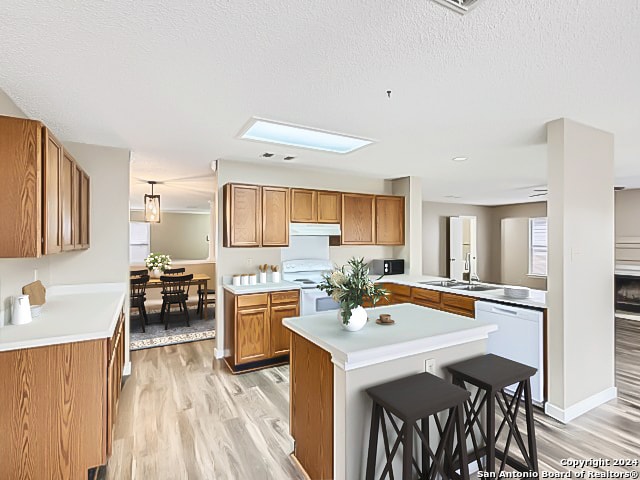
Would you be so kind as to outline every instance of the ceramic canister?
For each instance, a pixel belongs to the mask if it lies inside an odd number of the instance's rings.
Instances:
[[[11,323],[15,325],[21,325],[31,323],[32,319],[29,299],[29,295],[20,295],[15,297],[13,302],[12,311]]]

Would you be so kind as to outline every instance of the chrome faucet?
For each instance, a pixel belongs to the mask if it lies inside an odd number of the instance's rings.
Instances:
[[[467,253],[465,259],[464,269],[468,272],[468,282],[471,286],[474,279],[479,282],[480,280],[476,272],[472,272],[472,268],[473,264],[471,260],[471,253]]]

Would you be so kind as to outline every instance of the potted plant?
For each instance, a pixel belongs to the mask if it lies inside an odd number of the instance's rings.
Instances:
[[[362,306],[365,299],[370,299],[374,307],[379,300],[387,295],[386,290],[375,285],[369,276],[369,269],[363,258],[352,257],[347,264],[323,275],[323,281],[318,285],[319,289],[325,292],[341,305],[337,316],[347,331],[357,331],[365,326],[367,319],[367,314]]]
[[[151,253],[145,258],[145,262],[147,269],[151,272],[151,276],[158,278],[162,275],[163,272],[169,268],[171,264],[171,260],[169,255],[162,254],[158,253]]]

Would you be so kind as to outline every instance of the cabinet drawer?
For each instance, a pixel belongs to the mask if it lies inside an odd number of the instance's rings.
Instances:
[[[473,311],[451,307],[443,306],[442,311],[462,316],[473,318],[475,317],[475,315],[474,311]]]
[[[446,293],[442,293],[442,302],[443,306],[450,307],[456,310],[459,310],[469,312],[473,314],[475,309],[475,299],[476,298]]]
[[[267,305],[268,303],[268,293],[261,293],[259,294],[254,294],[240,295],[236,297],[237,307],[242,308]]]
[[[388,291],[393,294],[407,297],[411,297],[411,287],[405,285],[401,285],[392,283],[384,283],[380,286]]]
[[[415,288],[411,288],[411,297],[416,300],[427,302],[431,303],[440,304],[441,300],[441,295],[446,295],[440,293],[442,292],[432,290],[417,288],[413,287]]]
[[[271,300],[272,304],[293,303],[297,303],[299,298],[299,292],[296,290],[292,291],[275,292],[271,293]]]

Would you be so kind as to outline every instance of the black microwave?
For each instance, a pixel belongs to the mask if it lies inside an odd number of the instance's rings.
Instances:
[[[370,273],[377,275],[389,275],[404,274],[404,259],[377,259],[371,261],[370,266]]]

